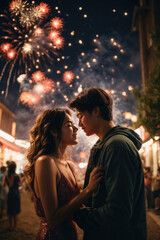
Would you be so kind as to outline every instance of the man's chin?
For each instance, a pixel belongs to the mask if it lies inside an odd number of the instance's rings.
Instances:
[[[90,136],[94,134],[94,133],[89,132],[85,132],[86,136]]]

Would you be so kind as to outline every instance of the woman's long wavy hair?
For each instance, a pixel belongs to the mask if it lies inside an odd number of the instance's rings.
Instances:
[[[68,109],[60,108],[51,108],[41,113],[37,118],[35,124],[30,131],[30,147],[28,151],[27,158],[29,162],[27,166],[25,167],[24,171],[25,177],[28,183],[32,190],[34,189],[34,167],[35,163],[38,158],[39,157],[43,155],[50,155],[56,157],[54,158],[58,158],[60,153],[59,147],[61,140],[61,131],[63,123],[67,114],[71,115],[70,111]]]

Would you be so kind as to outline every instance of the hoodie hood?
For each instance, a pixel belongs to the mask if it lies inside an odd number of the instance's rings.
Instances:
[[[134,143],[135,147],[139,150],[141,148],[142,144],[142,140],[138,134],[134,131],[131,129],[124,127],[117,125],[119,126],[116,126],[109,130],[105,135],[102,140],[98,140],[94,147],[101,148],[102,146],[106,141],[107,140],[111,137],[115,135],[122,135],[128,138]]]

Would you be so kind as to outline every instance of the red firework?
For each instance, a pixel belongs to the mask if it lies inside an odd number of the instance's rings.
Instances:
[[[49,34],[49,38],[52,40],[57,40],[55,39],[59,38],[60,34],[60,32],[56,30],[51,30]]]
[[[8,60],[13,60],[15,57],[17,53],[14,49],[10,49],[7,53],[7,56]]]
[[[60,36],[54,39],[53,40],[54,46],[58,49],[63,48],[64,44],[64,38]]]
[[[63,81],[67,83],[68,84],[70,84],[73,80],[75,76],[75,74],[71,71],[66,71],[63,75]]]
[[[28,104],[30,106],[38,104],[40,100],[40,98],[36,95],[29,92],[22,92],[20,96],[20,101],[24,104]]]
[[[45,80],[45,73],[40,71],[37,71],[33,73],[31,77],[32,80],[37,83],[37,82],[41,82]]]
[[[48,4],[41,2],[43,3],[39,3],[41,4],[36,7],[39,9],[39,10],[42,16],[43,17],[47,17],[49,13],[51,10],[50,6]]]
[[[51,79],[45,78],[45,80],[41,83],[45,92],[51,92],[55,86],[54,80],[53,82]]]
[[[42,28],[36,28],[34,32],[34,36],[38,36],[37,37],[43,34],[43,32],[44,32]]]
[[[4,43],[0,45],[0,48],[2,52],[7,52],[12,48],[12,44],[8,43]]]
[[[17,8],[19,4],[18,1],[14,0],[9,4],[9,10],[11,11],[15,11],[13,10]]]
[[[51,22],[51,27],[54,27],[52,28],[59,30],[57,29],[62,29],[63,27],[63,19],[59,18],[60,17],[56,17],[52,19]]]

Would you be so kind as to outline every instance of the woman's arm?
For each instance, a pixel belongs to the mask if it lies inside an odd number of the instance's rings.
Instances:
[[[66,219],[72,216],[75,211],[79,209],[79,208],[86,199],[91,195],[93,191],[97,188],[98,184],[102,177],[102,170],[99,166],[92,171],[90,181],[87,187],[78,195],[74,198],[67,204],[59,208],[58,209],[57,188],[57,174],[58,172],[57,167],[54,161],[51,157],[45,156],[41,156],[37,161],[35,168],[35,174],[38,186],[39,193],[40,197],[44,210],[47,221],[49,225],[49,227],[52,227],[58,225]]]

